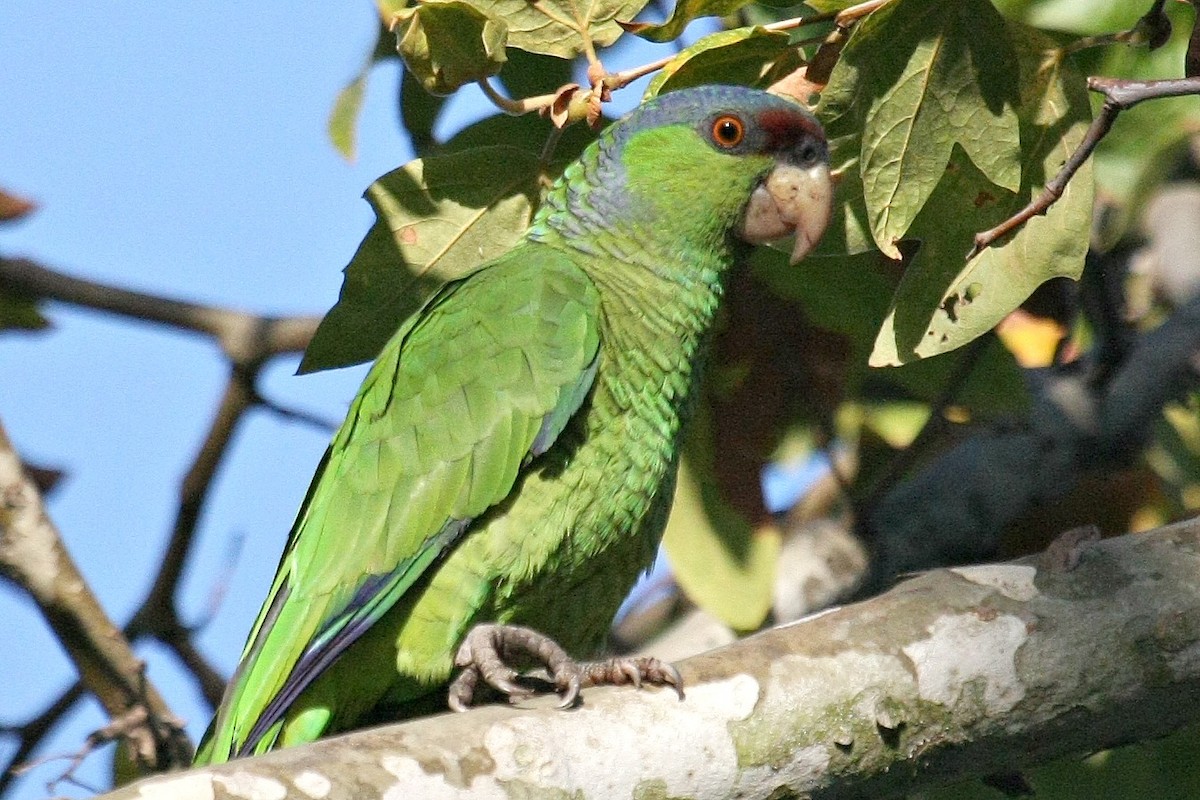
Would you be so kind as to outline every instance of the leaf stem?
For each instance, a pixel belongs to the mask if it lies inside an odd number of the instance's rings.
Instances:
[[[606,87],[614,90],[623,88],[630,83],[644,76],[661,69],[677,57],[673,55],[664,57],[652,62],[618,72],[606,75],[604,81]]]
[[[502,111],[506,114],[513,116],[519,116],[534,111],[540,111],[545,108],[549,108],[557,97],[557,93],[546,94],[517,100],[512,100],[499,93],[486,78],[481,78],[477,83],[487,98]]]

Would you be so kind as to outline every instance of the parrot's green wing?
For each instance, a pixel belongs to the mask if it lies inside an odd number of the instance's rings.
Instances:
[[[323,460],[296,521],[269,595],[255,624],[221,710],[208,733],[197,760],[252,752],[260,740],[272,740],[294,699],[407,591],[479,515],[509,495],[523,467],[553,443],[589,392],[597,368],[599,299],[593,284],[567,258],[548,247],[524,243],[492,264],[442,289],[395,334],[371,370]]]

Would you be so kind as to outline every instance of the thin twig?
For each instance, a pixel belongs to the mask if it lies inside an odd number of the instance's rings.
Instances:
[[[1082,37],[1062,49],[1065,56],[1090,48],[1115,44],[1138,45],[1147,45],[1150,50],[1157,49],[1169,40],[1171,32],[1170,18],[1164,12],[1165,0],[1154,0],[1151,7],[1132,28],[1116,33]]]
[[[605,83],[610,89],[615,90],[623,88],[634,81],[659,70],[675,59],[677,55],[670,55],[642,65],[617,72],[608,74],[605,78]]]
[[[477,81],[478,85],[488,99],[507,115],[518,116],[534,111],[539,111],[550,106],[558,96],[558,92],[516,100],[512,100],[499,93],[486,78],[482,78]]]
[[[207,335],[215,339],[234,362],[246,361],[248,352],[260,358],[276,354],[301,352],[311,338],[321,318],[314,316],[279,317],[260,315],[139,292],[77,278],[43,266],[29,259],[0,257],[0,288],[43,299],[57,301]]]
[[[286,420],[303,424],[315,429],[320,432],[331,435],[338,430],[340,422],[322,416],[318,414],[301,409],[289,407],[263,396],[256,388],[254,395],[254,404],[260,408]]]
[[[80,782],[75,776],[75,772],[89,755],[105,744],[130,737],[138,730],[151,724],[150,714],[145,706],[138,705],[132,708],[124,714],[111,720],[108,724],[94,731],[87,736],[83,745],[75,753],[51,755],[21,764],[13,768],[14,774],[21,775],[38,766],[58,760],[68,760],[67,767],[57,776],[46,784],[47,792],[54,793],[58,785],[65,782],[81,787],[95,793],[101,791]]]
[[[85,694],[85,689],[82,682],[77,680],[39,714],[23,724],[0,727],[0,733],[17,736],[17,748],[0,767],[0,797],[4,794],[17,774],[16,769],[17,765],[25,764],[33,752],[44,739]]]
[[[1200,94],[1200,77],[1157,80],[1130,80],[1091,76],[1088,80],[1089,89],[1103,94],[1106,98],[1100,112],[1089,127],[1082,141],[1060,170],[1035,199],[1015,214],[989,230],[976,234],[973,246],[966,256],[968,261],[1034,217],[1045,213],[1062,195],[1068,183],[1086,161],[1109,130],[1120,113],[1145,100]]]

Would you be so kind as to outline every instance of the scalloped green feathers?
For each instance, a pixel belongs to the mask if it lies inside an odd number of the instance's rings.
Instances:
[[[746,245],[791,228],[810,231],[823,227],[827,209],[807,209],[795,198],[828,196],[824,136],[812,116],[788,101],[747,88],[699,87],[659,97],[604,133],[552,188],[526,235],[506,252],[482,265],[468,265],[412,312],[382,349],[315,475],[232,681],[196,758],[209,763],[299,743],[359,724],[383,708],[407,715],[448,684],[458,643],[474,623],[511,622],[537,627],[579,655],[598,647],[625,592],[656,551],[672,497],[681,434],[729,266]],[[756,221],[741,220],[752,195]],[[799,182],[811,175],[818,182],[809,194]]]

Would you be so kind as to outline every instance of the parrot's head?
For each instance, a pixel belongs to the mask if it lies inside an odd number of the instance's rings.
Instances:
[[[736,237],[754,245],[794,236],[793,264],[813,249],[828,224],[832,202],[827,143],[823,129],[814,116],[794,101],[747,87],[711,85],[679,90],[654,98],[608,129],[601,138],[597,168],[589,177],[591,182],[618,186],[628,201],[611,213],[624,214],[662,230],[707,237]]]

